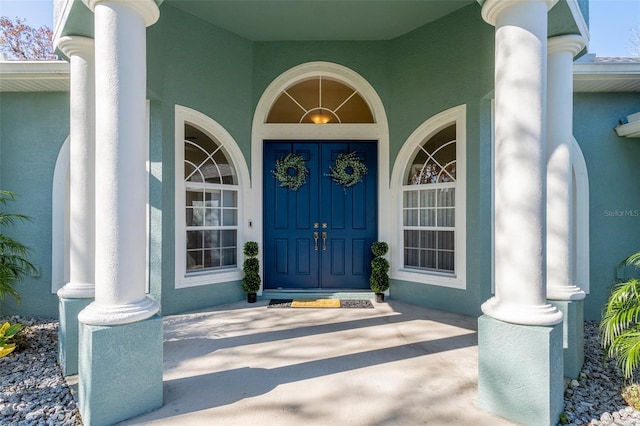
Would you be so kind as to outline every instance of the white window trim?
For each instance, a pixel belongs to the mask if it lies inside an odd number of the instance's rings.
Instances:
[[[409,137],[401,149],[395,161],[391,178],[391,205],[395,206],[391,223],[395,223],[396,229],[392,236],[391,243],[391,264],[390,277],[394,279],[452,288],[466,289],[466,141],[466,105],[460,105],[442,112],[430,118],[417,128]],[[456,187],[455,204],[456,208],[455,217],[456,224],[455,243],[455,274],[450,274],[424,270],[416,270],[404,268],[403,228],[402,219],[402,197],[407,165],[413,158],[417,150],[422,143],[442,129],[453,124],[456,124]]]
[[[242,245],[249,240],[244,221],[244,213],[247,206],[247,196],[250,185],[250,180],[248,168],[242,152],[233,138],[219,123],[207,116],[195,110],[176,104],[175,109],[175,251],[175,288],[185,288],[240,280],[243,276],[241,268],[242,258]],[[221,144],[224,152],[232,162],[237,175],[238,185],[228,185],[238,191],[237,267],[232,268],[186,273],[186,229],[185,206],[184,161],[184,129],[185,123],[191,124],[209,134],[216,142]]]

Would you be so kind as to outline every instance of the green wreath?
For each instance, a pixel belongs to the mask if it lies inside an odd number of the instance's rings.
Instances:
[[[362,181],[368,170],[362,161],[357,157],[356,152],[354,152],[347,154],[340,154],[335,161],[335,167],[330,167],[330,175],[333,181],[346,188],[354,185]]]
[[[309,172],[306,166],[304,158],[298,154],[289,153],[284,157],[276,160],[275,170],[271,171],[272,175],[279,181],[281,187],[287,187],[296,192],[306,181],[306,177]]]

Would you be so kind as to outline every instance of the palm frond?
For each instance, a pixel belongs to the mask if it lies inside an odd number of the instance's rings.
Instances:
[[[640,252],[638,252],[633,254],[621,262],[619,266],[631,266],[640,267]]]
[[[606,349],[612,344],[615,338],[637,322],[640,317],[640,280],[634,279],[615,283],[612,287],[609,298],[604,308],[602,318],[600,322],[600,332],[602,339],[602,345]]]

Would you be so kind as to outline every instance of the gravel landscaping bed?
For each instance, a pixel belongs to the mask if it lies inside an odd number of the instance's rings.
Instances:
[[[58,320],[15,317],[0,317],[0,322],[21,323],[25,326],[17,337],[18,346],[14,352],[0,359],[0,424],[13,426],[32,425],[47,425],[63,426],[82,425],[81,419],[71,392],[63,376],[57,361],[58,347]]]

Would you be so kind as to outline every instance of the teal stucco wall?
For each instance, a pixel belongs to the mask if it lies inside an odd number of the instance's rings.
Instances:
[[[30,261],[37,266],[40,272],[40,277],[28,276],[16,286],[21,296],[22,302],[17,305],[12,297],[7,297],[0,301],[0,314],[6,315],[15,314],[54,317],[58,317],[58,297],[51,292],[51,239],[52,217],[51,193],[54,169],[59,150],[68,136],[69,130],[69,108],[68,93],[15,93],[4,92],[0,97],[0,189],[15,192],[19,197],[17,201],[6,206],[6,211],[25,214],[32,218],[32,222],[18,223],[12,227],[3,228],[2,232],[16,239],[31,249]]]
[[[637,185],[640,180],[640,169],[637,162],[640,157],[640,139],[618,137],[614,129],[618,123],[629,115],[640,111],[640,98],[637,93],[576,93],[574,97],[574,135],[580,146],[584,156],[589,177],[590,255],[590,290],[585,300],[585,310],[584,315],[586,320],[600,320],[602,306],[608,297],[609,288],[616,278],[624,278],[628,273],[640,275],[640,271],[635,271],[631,268],[619,272],[616,267],[623,259],[640,250],[640,192]]]
[[[161,300],[163,315],[243,298],[238,283],[222,283],[176,290],[175,286],[174,169],[174,105],[178,104],[200,111],[220,123],[232,136],[244,154],[250,168],[251,132],[254,110],[265,89],[275,78],[295,66],[312,61],[325,61],[340,64],[360,74],[371,84],[384,104],[390,131],[390,172],[394,166],[395,157],[410,134],[430,117],[456,105],[467,104],[467,255],[468,290],[456,290],[423,284],[414,284],[396,281],[392,283],[392,297],[432,307],[473,315],[480,314],[479,304],[490,297],[490,169],[490,127],[482,124],[490,112],[490,104],[485,98],[493,89],[493,28],[482,20],[479,5],[475,3],[397,39],[387,41],[311,42],[250,42],[165,4],[161,7],[161,20],[148,30],[149,94],[151,100],[151,168],[151,294]]]

